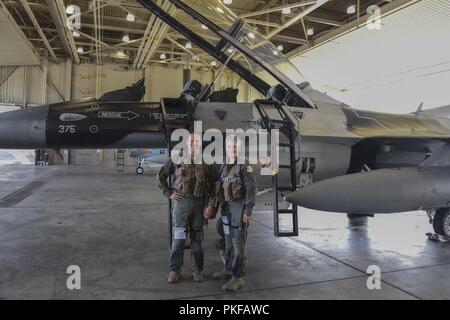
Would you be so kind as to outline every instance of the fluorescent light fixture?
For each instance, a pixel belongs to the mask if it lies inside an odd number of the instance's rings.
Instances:
[[[160,55],[160,59],[162,60],[166,59],[166,54],[165,53],[161,53]]]
[[[215,67],[217,64],[218,63],[214,60],[210,63],[211,65],[211,66]]]
[[[284,49],[283,45],[278,45],[277,48],[279,51],[283,51]]]
[[[310,36],[314,35],[314,28],[308,28],[307,31],[307,35]]]
[[[232,48],[234,47],[230,47],[227,51],[228,53],[232,53],[234,49]]]
[[[128,13],[126,19],[126,20],[130,22],[134,22],[135,21],[135,17],[134,14],[130,13]]]
[[[208,30],[208,27],[206,25],[202,24],[201,27],[203,30]]]
[[[225,12],[219,7],[216,8],[216,9],[218,12],[223,14]]]
[[[77,52],[77,53],[82,54],[84,53],[84,51],[83,47],[78,47]]]
[[[123,38],[122,39],[123,42],[129,42],[130,40],[130,39],[128,34],[124,34]]]
[[[75,13],[75,6],[73,5],[69,5],[68,7],[67,5],[66,12],[67,14],[72,15]]]
[[[273,50],[273,54],[276,56],[280,55],[279,54],[279,51],[277,50]]]
[[[73,37],[80,37],[80,33],[76,31],[73,31],[72,35],[73,33]]]
[[[354,5],[350,5],[347,9],[347,14],[352,15],[350,14],[355,14],[356,12],[356,6]]]
[[[192,44],[190,41],[186,43],[185,48],[190,49],[192,49]]]
[[[286,8],[282,8],[282,14],[286,15],[291,13],[291,7],[284,7]]]
[[[233,1],[231,0],[223,0],[223,3],[227,5],[228,5],[232,4]]]
[[[122,58],[124,58],[128,56],[122,51],[124,50],[119,50],[117,53],[117,57]]]
[[[255,39],[255,34],[252,32],[248,32],[248,34],[247,34],[250,39]]]

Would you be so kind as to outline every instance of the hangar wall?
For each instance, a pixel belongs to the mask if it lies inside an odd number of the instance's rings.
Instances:
[[[96,96],[96,89],[97,69],[95,64],[84,64],[76,65],[68,61],[57,64],[48,62],[48,79],[51,84],[47,85],[45,103],[42,98],[43,84],[43,70],[41,66],[14,66],[0,67],[0,79],[4,79],[13,68],[17,68],[0,86],[0,103],[18,105],[22,106],[25,98],[25,106],[34,106],[49,103],[56,103],[64,100],[78,100]],[[122,88],[131,84],[145,76],[147,92],[143,101],[158,101],[163,97],[175,97],[179,95],[184,85],[183,80],[183,67],[175,66],[150,65],[144,70],[129,69],[127,64],[106,63],[101,66],[100,77],[100,95],[105,92]],[[209,69],[191,69],[191,78],[204,83],[210,83],[213,78],[213,72]],[[225,71],[215,85],[215,90],[236,85],[238,80],[231,72]],[[246,97],[241,94],[242,100]]]

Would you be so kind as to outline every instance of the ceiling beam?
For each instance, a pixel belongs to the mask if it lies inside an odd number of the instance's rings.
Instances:
[[[345,23],[333,20],[316,17],[311,16],[307,16],[303,18],[305,19],[303,20],[307,21],[331,26],[338,27],[343,26]]]
[[[265,21],[254,19],[245,18],[244,21],[250,24],[262,25],[265,26],[274,27],[278,27],[281,25],[278,23],[271,22],[269,21]]]
[[[279,34],[272,37],[272,40],[289,43],[298,44],[302,45],[307,43],[309,42],[305,39],[297,37],[286,36],[284,35]]]
[[[38,22],[34,14],[31,9],[26,0],[20,0],[23,6],[29,17],[44,43],[53,60],[57,60],[56,56],[52,48]]]
[[[141,42],[139,46],[139,48],[134,60],[133,64],[133,68],[137,68],[138,63],[142,56],[143,51],[147,48],[146,47],[150,41],[151,40],[150,36],[153,31],[154,33],[154,29],[153,26],[156,20],[156,16],[152,14],[147,24],[147,26],[145,30],[144,35]],[[160,6],[162,0],[158,0],[157,4]]]
[[[330,1],[328,0],[317,0],[314,5],[312,5],[296,15],[290,19],[285,23],[279,27],[271,31],[266,35],[269,39],[279,33],[283,30],[291,26],[308,15],[309,14],[317,9],[326,3]]]
[[[303,1],[296,3],[290,4],[286,4],[281,6],[269,8],[265,9],[242,14],[238,17],[242,18],[246,18],[261,15],[270,13],[278,11],[281,11],[286,8],[291,8],[291,9],[295,8],[309,5],[314,4],[318,1],[315,0],[305,0],[307,1]]]
[[[74,40],[73,35],[67,28],[65,22],[67,18],[65,11],[64,5],[61,0],[46,0],[47,7],[49,11],[52,18],[53,22],[56,27],[57,32],[65,51],[72,59],[76,64],[80,64],[80,59],[78,55]]]

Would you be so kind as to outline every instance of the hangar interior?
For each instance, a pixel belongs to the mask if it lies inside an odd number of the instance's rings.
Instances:
[[[273,237],[273,211],[267,206],[257,206],[252,219],[247,247],[249,263],[245,289],[235,294],[224,293],[209,274],[220,269],[221,264],[215,244],[218,239],[214,220],[205,229],[204,241],[206,282],[194,283],[190,280],[189,251],[186,252],[181,282],[175,287],[167,283],[168,241],[168,202],[157,187],[155,177],[161,163],[150,163],[139,176],[135,170],[140,164],[132,149],[93,149],[63,148],[59,149],[0,150],[0,298],[5,299],[450,299],[450,254],[448,242],[432,242],[424,235],[432,230],[425,212],[419,211],[348,219],[347,215],[298,208],[298,237]],[[221,71],[223,64],[134,0],[0,0],[0,113],[99,97],[108,92],[124,88],[145,79],[143,102],[158,102],[163,98],[178,98],[189,80],[213,84],[212,91],[238,87],[237,102],[250,103],[262,94],[228,67]],[[421,104],[424,109],[449,105],[450,63],[450,0],[344,0],[322,1],[278,0],[184,0],[190,7],[215,21],[219,4],[225,6],[249,26],[269,40],[301,73],[302,81],[307,81],[316,89],[355,108],[399,114],[413,113]],[[220,39],[214,32],[185,13],[168,0],[156,0],[164,11],[205,39],[218,43]],[[82,290],[68,290],[66,268],[78,264],[82,271]],[[382,272],[381,289],[368,290],[367,285],[368,266],[379,266]],[[375,13],[380,17],[380,28],[371,29],[366,26]],[[77,27],[71,31],[68,20]]]

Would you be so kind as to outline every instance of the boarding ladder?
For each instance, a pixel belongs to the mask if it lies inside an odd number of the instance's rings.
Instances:
[[[288,143],[279,143],[280,148],[289,147],[289,164],[279,164],[279,171],[284,170],[288,171],[290,178],[290,184],[286,185],[279,185],[279,172],[274,172],[272,176],[273,208],[274,232],[275,237],[285,237],[298,236],[298,223],[297,206],[292,204],[292,209],[283,209],[279,208],[279,202],[283,192],[293,192],[297,190],[297,176],[296,167],[297,161],[296,156],[295,143],[298,133],[293,122],[285,109],[286,108],[283,104],[273,100],[255,100],[254,104],[261,118],[261,126],[268,131],[269,135],[272,135],[272,129],[278,129],[286,135],[288,139]],[[280,215],[290,215],[292,220],[292,230],[280,230]]]
[[[124,172],[125,168],[125,149],[117,149],[116,152],[116,171],[119,172]]]

